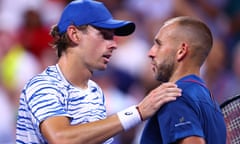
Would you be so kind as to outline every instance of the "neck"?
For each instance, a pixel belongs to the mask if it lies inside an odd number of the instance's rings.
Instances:
[[[184,67],[180,67],[176,69],[169,81],[171,82],[175,82],[174,83],[181,78],[186,76],[189,75],[193,74],[199,76],[200,76],[200,68],[195,66],[196,67],[189,67],[191,66],[187,67],[186,66]]]
[[[80,62],[75,62],[75,60],[70,57],[72,56],[62,55],[58,62],[59,67],[62,73],[66,80],[72,84],[74,86],[81,88],[87,88],[87,84],[89,79],[91,78],[92,74],[84,65],[80,64],[78,63]]]

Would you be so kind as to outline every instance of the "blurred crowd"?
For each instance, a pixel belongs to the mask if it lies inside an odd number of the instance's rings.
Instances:
[[[216,101],[220,104],[226,100],[240,93],[240,0],[98,0],[105,3],[115,17],[119,19],[126,19],[134,21],[137,27],[135,33],[127,37],[115,37],[119,47],[111,59],[108,69],[103,72],[95,72],[93,79],[97,81],[102,88],[106,97],[107,111],[109,115],[137,103],[150,90],[160,84],[153,79],[147,55],[148,49],[153,45],[153,39],[159,28],[166,19],[176,16],[184,15],[188,15],[200,18],[210,27],[214,37],[214,43],[213,48],[207,60],[201,68],[201,73]],[[0,133],[0,144],[10,144],[15,143],[15,127],[16,113],[18,106],[18,100],[21,90],[26,82],[34,75],[39,73],[49,65],[55,64],[57,60],[55,51],[49,44],[52,39],[49,34],[50,27],[57,23],[64,6],[72,0],[0,0],[0,102]],[[130,131],[116,136],[114,144],[138,144],[138,139],[141,133],[142,124]]]

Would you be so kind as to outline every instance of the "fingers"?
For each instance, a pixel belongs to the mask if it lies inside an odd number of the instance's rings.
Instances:
[[[161,103],[169,102],[169,100],[175,100],[177,96],[178,97],[181,96],[182,92],[183,91],[179,88],[178,88],[176,84],[172,83],[165,83],[161,85],[156,88],[149,93],[150,98],[151,97],[155,97],[151,99],[155,101],[155,102],[159,101]]]
[[[170,94],[166,94],[158,98],[160,99],[156,101],[156,109],[158,110],[160,107],[169,102],[172,101],[176,100],[178,96],[181,96],[181,94],[177,93],[168,93]]]
[[[174,91],[175,88],[179,89],[175,83],[168,82],[166,83],[162,83],[161,85],[154,89],[155,92],[155,90],[166,89],[173,89]]]
[[[179,88],[178,88],[176,84],[168,82],[169,83],[164,83],[159,86],[151,91],[139,104],[138,106],[141,113],[142,113],[143,119],[146,119],[151,116],[158,110],[160,109],[160,107],[167,103],[171,101],[173,101],[177,99],[177,97],[181,96],[182,90]]]

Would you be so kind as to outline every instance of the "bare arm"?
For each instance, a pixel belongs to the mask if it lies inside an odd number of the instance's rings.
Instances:
[[[40,127],[41,127],[41,131],[44,136],[48,141],[49,144],[95,144],[100,143],[106,140],[116,134],[124,130],[123,129],[121,125],[116,114],[112,116],[107,118],[103,120],[101,120],[94,122],[83,124],[71,126],[68,118],[62,116],[49,118],[42,123]]]
[[[70,125],[69,119],[67,117],[59,116],[49,118],[42,122],[40,126],[41,132],[46,139],[47,139],[49,143],[56,144],[94,144],[101,143],[105,141],[111,137],[124,130],[120,121],[116,114],[105,119],[94,122],[92,122],[85,124],[74,125]],[[181,95],[181,90],[177,88],[175,84],[169,83],[165,83],[150,92],[138,105],[139,110],[142,116],[143,120],[145,120],[152,116],[161,106],[167,102],[171,101],[176,99],[176,97]]]
[[[201,137],[193,136],[189,137],[183,139],[176,143],[179,144],[205,144],[205,140]]]

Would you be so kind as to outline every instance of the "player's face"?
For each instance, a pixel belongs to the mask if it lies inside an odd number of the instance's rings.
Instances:
[[[152,47],[149,51],[148,55],[151,59],[152,60],[151,65],[152,63],[152,69],[154,73],[155,78],[160,81],[163,82],[168,82],[173,73],[175,69],[175,64],[176,48],[175,48],[171,38],[169,36],[170,33],[167,32],[166,29],[160,29],[160,30],[156,36],[155,39],[154,44]]]
[[[88,26],[88,33],[85,38],[84,42],[82,43],[84,50],[84,55],[82,55],[83,58],[86,66],[91,70],[93,71],[96,70],[105,70],[112,54],[113,50],[115,50],[117,46],[115,41],[114,40],[114,34],[113,30],[102,29],[91,27],[93,26]]]

